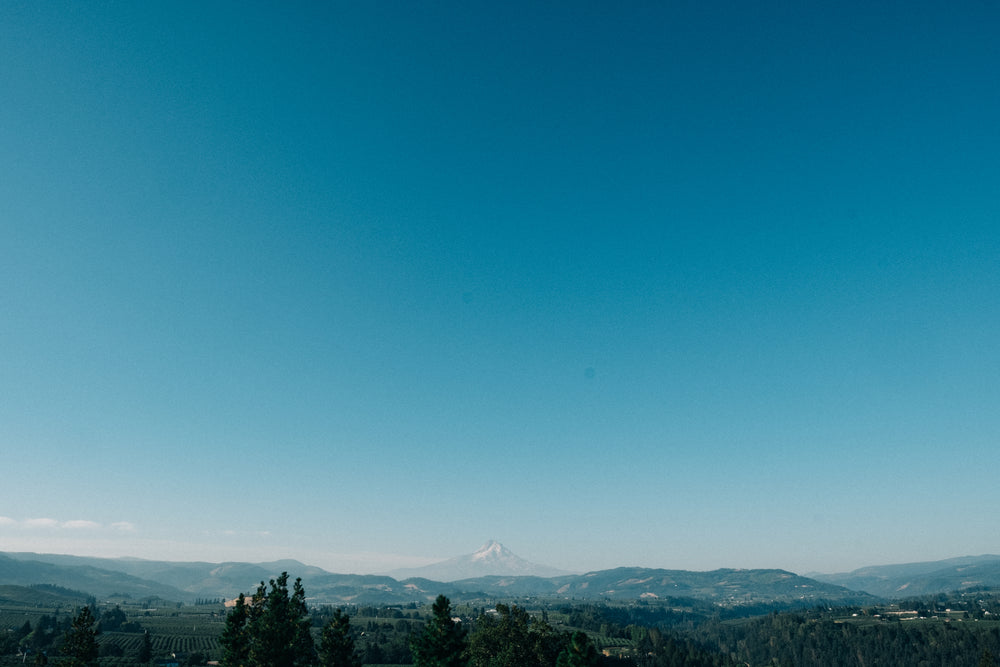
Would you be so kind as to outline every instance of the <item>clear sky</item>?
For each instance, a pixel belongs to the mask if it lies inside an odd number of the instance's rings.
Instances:
[[[803,573],[1000,551],[996,504],[1000,430],[1000,7],[996,2],[462,2],[3,2],[0,14],[0,550],[211,561],[294,558],[335,571],[374,572],[467,554],[494,537],[528,560],[578,571],[628,565],[669,568],[778,567]]]

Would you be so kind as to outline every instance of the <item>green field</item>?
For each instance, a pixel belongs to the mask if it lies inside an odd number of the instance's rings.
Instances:
[[[118,607],[125,613],[127,620],[138,623],[141,628],[139,632],[102,631],[97,637],[102,653],[99,663],[102,667],[134,664],[143,642],[144,631],[149,633],[153,650],[154,660],[168,658],[175,654],[185,656],[199,652],[211,659],[217,659],[221,654],[219,638],[225,623],[225,610],[219,605],[174,607],[154,609],[142,604],[122,604],[118,605],[103,605],[99,608],[103,613]],[[0,607],[0,632],[15,632],[27,622],[34,628],[44,616],[64,622],[74,615],[76,608],[65,605],[47,607],[25,604],[6,604]],[[30,663],[22,656],[9,655],[0,657],[0,665]],[[54,655],[48,664],[59,664],[59,660],[49,646],[42,649]]]
[[[821,607],[743,616],[703,615],[695,606],[662,602],[575,603],[522,600],[519,604],[536,618],[545,619],[557,633],[584,630],[604,655],[626,658],[618,665],[647,665],[646,656],[692,655],[713,665],[855,665],[861,655],[867,664],[947,664],[951,667],[1000,666],[992,657],[1000,654],[1000,592],[975,593],[878,606],[829,608]],[[103,628],[97,639],[102,652],[98,667],[135,666],[146,632],[150,638],[154,664],[176,657],[181,666],[222,658],[220,641],[227,610],[219,604],[187,605],[122,600],[99,605],[98,612],[106,623],[121,622],[120,629]],[[15,591],[0,604],[0,639],[18,637],[0,657],[0,667],[34,663],[32,657],[17,653],[18,647],[41,647],[51,653],[50,666],[64,663],[53,648],[79,607],[57,598],[54,605],[33,604]],[[346,607],[356,647],[369,667],[385,667],[410,663],[408,638],[421,628],[430,608]],[[480,605],[456,605],[452,611],[474,627],[474,620],[491,606],[485,601]],[[331,607],[312,607],[315,639],[332,613]],[[26,622],[36,631],[47,630],[47,644],[30,635],[21,636]],[[54,601],[44,595],[39,601]]]

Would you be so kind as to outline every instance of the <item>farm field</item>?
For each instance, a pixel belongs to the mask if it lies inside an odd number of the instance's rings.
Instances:
[[[137,660],[146,631],[150,639],[154,665],[176,658],[181,665],[218,660],[222,654],[219,638],[225,625],[226,609],[220,604],[179,606],[173,603],[158,607],[122,600],[115,603],[98,605],[101,616],[119,608],[125,615],[127,622],[139,624],[138,631],[102,630],[97,638],[101,651],[98,667],[122,667],[139,664]],[[387,661],[365,663],[372,665],[400,665],[408,656],[408,640],[411,629],[419,626],[418,612],[370,608],[348,608],[360,651],[373,658]],[[8,604],[0,606],[0,633],[16,633],[27,621],[33,629],[46,617],[67,623],[79,609],[66,604],[49,608],[40,606]],[[32,653],[0,655],[0,667],[33,663]],[[53,654],[49,659],[49,665],[61,665],[62,658]],[[328,609],[320,608],[313,611],[321,617]],[[319,626],[313,629],[318,643]],[[42,647],[42,651],[51,652],[51,647]],[[53,634],[61,637],[61,630]]]
[[[808,666],[855,665],[860,654],[867,664],[947,664],[951,667],[997,667],[1000,644],[1000,592],[978,591],[949,597],[926,598],[866,607],[813,607],[742,616],[709,615],[688,600],[612,604],[519,600],[523,609],[559,633],[586,631],[597,649],[616,664],[648,667],[650,655],[664,656],[695,655],[706,666],[793,664]],[[228,611],[219,603],[189,605],[119,599],[97,605],[100,624],[98,667],[124,667],[136,664],[148,632],[153,664],[201,665],[222,658],[220,639]],[[73,599],[50,605],[0,601],[0,644],[10,637],[0,658],[0,667],[35,663],[32,653],[42,650],[50,653],[49,665],[66,664],[52,649],[83,602]],[[345,606],[356,648],[368,667],[387,667],[411,663],[409,639],[429,617],[429,607],[413,605],[391,607]],[[475,630],[477,618],[496,612],[498,600],[481,600],[474,604],[455,605],[452,612]],[[333,606],[311,606],[314,640],[333,613]]]
[[[124,612],[127,621],[138,624],[138,631],[102,630],[97,639],[101,652],[98,664],[102,667],[116,667],[120,665],[134,665],[142,645],[145,631],[149,633],[154,662],[176,656],[188,657],[199,653],[207,659],[217,659],[221,654],[219,638],[225,623],[225,609],[220,605],[204,605],[158,608],[151,608],[146,604],[99,605],[102,615],[116,608]],[[68,606],[48,607],[8,605],[0,606],[0,632],[14,632],[28,622],[34,628],[46,617],[55,619],[57,623],[64,622],[76,613],[76,609]],[[30,663],[25,655],[0,656],[0,666]],[[53,655],[48,664],[60,664],[60,659]],[[42,646],[39,650],[48,651],[48,646]]]
[[[149,634],[154,660],[177,656],[186,657],[199,653],[209,659],[218,659],[221,655],[219,639],[225,624],[225,609],[220,605],[196,605],[177,608],[145,609],[121,606],[129,621],[135,621]],[[114,646],[122,652],[122,657],[138,656],[143,640],[143,632],[102,632],[98,639],[104,653],[112,653],[110,646]],[[101,664],[107,667],[118,664],[111,656],[103,656]]]

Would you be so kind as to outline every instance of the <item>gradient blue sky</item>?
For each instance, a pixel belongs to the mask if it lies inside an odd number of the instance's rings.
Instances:
[[[7,2],[0,5],[0,335],[0,549],[208,561],[294,558],[336,571],[377,572],[467,553],[494,537],[527,559],[575,571],[629,565],[672,568],[779,567],[802,573],[1000,551],[996,507],[1000,390],[1000,6],[994,2],[824,3],[801,2],[463,3]]]

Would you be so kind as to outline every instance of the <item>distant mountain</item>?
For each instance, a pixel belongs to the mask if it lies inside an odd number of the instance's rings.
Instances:
[[[863,568],[850,573],[806,577],[775,569],[693,571],[643,568],[619,568],[579,574],[562,573],[521,559],[497,542],[489,542],[476,552],[431,566],[394,572],[396,576],[337,574],[293,560],[259,563],[162,562],[133,559],[109,559],[33,553],[0,553],[0,585],[34,587],[41,583],[104,598],[120,593],[137,599],[154,597],[183,602],[212,597],[234,598],[240,593],[252,593],[261,581],[265,582],[285,571],[302,579],[309,604],[401,604],[432,601],[438,594],[445,594],[454,602],[531,596],[582,600],[591,599],[646,600],[688,598],[723,605],[870,604],[878,598],[900,598],[980,587],[1000,587],[1000,556],[965,557],[939,561]]]
[[[571,574],[553,567],[532,563],[516,555],[496,540],[490,540],[473,553],[453,558],[423,567],[400,569],[387,574],[397,579],[421,578],[444,582],[449,582],[487,576],[514,576],[551,577]]]
[[[99,596],[107,596],[113,593],[127,594],[137,598],[155,596],[176,601],[190,601],[200,597],[236,597],[240,592],[251,593],[258,585],[287,571],[294,577],[308,578],[330,576],[327,571],[292,560],[256,564],[237,562],[220,563],[155,561],[131,558],[98,558],[56,554],[8,553],[7,557],[16,561],[19,565],[5,564],[0,554],[0,583],[51,583],[65,586],[67,581],[81,581],[75,587]],[[92,575],[95,571],[103,573],[96,581]]]
[[[887,598],[900,598],[956,591],[978,587],[991,587],[1000,588],[1000,555],[982,555],[960,557],[936,561],[865,567],[848,573],[811,575],[814,579]]]
[[[100,567],[89,564],[66,564],[45,562],[42,554],[0,554],[0,585],[12,585],[23,586],[47,584],[85,592],[91,595],[106,597],[116,593],[127,595],[137,598],[156,597],[172,600],[183,601],[194,597],[170,585],[130,575],[115,568],[117,561],[110,559],[91,559],[104,565]]]
[[[781,570],[762,570],[722,569],[711,571],[670,570],[632,567],[621,568],[550,578],[524,577],[490,577],[452,582],[456,587],[469,592],[478,591],[495,596],[545,595],[576,598],[633,599],[689,598],[714,601],[723,604],[773,603],[814,604],[821,602],[833,602],[839,604],[861,604],[874,602],[873,596],[848,590],[841,586],[820,582]]]
[[[81,590],[101,598],[120,593],[135,598],[158,597],[174,601],[191,602],[198,598],[215,597],[231,599],[242,593],[249,594],[255,591],[260,582],[266,582],[287,571],[293,579],[301,576],[310,604],[363,602],[370,604],[397,604],[433,599],[442,591],[443,584],[418,580],[402,583],[388,576],[336,574],[293,560],[286,560],[257,564],[238,562],[219,563],[154,561],[130,558],[112,559],[53,554],[17,553],[0,554],[0,584],[22,585],[51,584]]]
[[[703,572],[641,568],[620,568],[580,574],[564,574],[551,577],[515,574],[478,576],[449,582],[414,576],[400,580],[388,576],[336,574],[291,560],[257,564],[146,561],[133,559],[106,559],[44,554],[0,554],[0,584],[23,587],[48,584],[62,587],[102,598],[117,594],[190,602],[199,597],[236,597],[240,592],[251,593],[260,581],[266,581],[286,570],[293,577],[301,577],[310,604],[401,604],[430,601],[442,593],[454,601],[538,596],[583,599],[640,599],[687,598],[711,601],[720,605],[771,604],[861,604],[873,602],[870,596],[780,570],[719,570]],[[471,555],[447,561],[449,577],[461,572],[503,569],[525,572],[539,567],[515,556],[493,541]],[[11,595],[25,593],[11,590]]]

